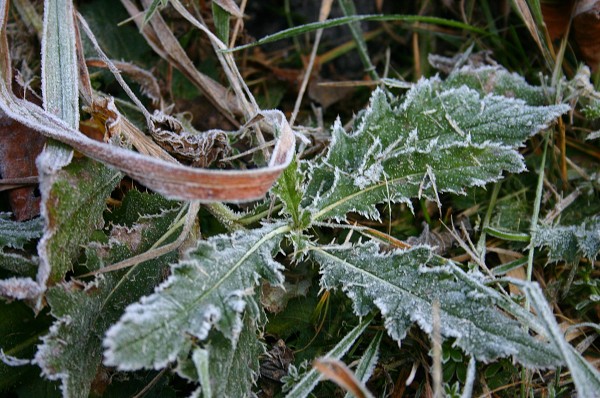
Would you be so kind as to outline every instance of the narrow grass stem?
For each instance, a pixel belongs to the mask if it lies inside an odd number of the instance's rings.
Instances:
[[[375,81],[379,81],[379,76],[376,71],[375,67],[372,63],[367,48],[365,39],[361,30],[359,22],[350,22],[349,27],[355,41],[356,41],[358,54],[364,67],[366,72],[370,75],[371,79]],[[346,17],[356,15],[356,9],[353,0],[339,0],[340,6]]]
[[[539,213],[541,205],[541,201],[543,193],[544,177],[545,166],[549,139],[548,138],[548,134],[546,133],[544,138],[543,147],[542,158],[540,162],[540,166],[533,209],[531,220],[530,232],[532,240],[537,229],[537,225],[539,218]],[[532,278],[533,266],[533,261],[535,252],[535,248],[533,242],[530,245],[528,255],[528,260],[526,277],[528,282],[530,282]],[[526,308],[529,308],[529,301],[527,301]]]
[[[481,232],[480,237],[477,244],[477,253],[479,253],[480,258],[479,258],[481,262],[485,262],[486,250],[486,229],[491,221],[492,213],[495,207],[502,183],[501,181],[494,185],[494,188],[491,195],[489,205],[482,224]]]

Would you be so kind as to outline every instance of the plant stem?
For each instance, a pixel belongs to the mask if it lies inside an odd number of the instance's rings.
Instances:
[[[206,208],[227,230],[232,231],[239,230],[244,228],[239,222],[239,217],[228,207],[222,203],[214,203],[206,205]]]
[[[529,249],[528,255],[527,274],[526,273],[527,282],[530,282],[532,278],[533,266],[533,262],[535,250],[533,239],[537,230],[537,226],[541,204],[541,200],[543,193],[543,189],[544,175],[547,151],[549,139],[548,138],[548,134],[546,133],[544,138],[542,158],[540,164],[536,193],[530,227],[530,233],[532,240]],[[526,308],[529,308],[529,299],[526,303]]]
[[[486,229],[489,225],[491,218],[493,210],[494,210],[499,193],[502,182],[496,183],[493,190],[490,198],[490,202],[485,216],[483,222],[481,230],[481,234],[477,244],[477,251],[479,254],[481,262],[485,262],[486,250]]]
[[[372,80],[379,81],[379,77],[374,66],[371,62],[365,40],[360,27],[359,22],[353,22],[348,25],[357,44],[357,48],[359,56],[365,68],[365,70],[370,76]],[[343,11],[345,16],[352,16],[357,15],[353,0],[339,0],[340,7]]]

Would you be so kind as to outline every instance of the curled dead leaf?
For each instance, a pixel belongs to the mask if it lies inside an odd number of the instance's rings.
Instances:
[[[283,113],[275,110],[258,112],[264,118],[260,122],[261,128],[278,132],[277,141],[269,161],[265,167],[249,170],[218,170],[196,169],[131,151],[114,145],[93,140],[71,127],[54,115],[31,103],[16,97],[9,88],[12,76],[9,48],[6,33],[8,2],[4,0],[0,3],[0,107],[10,119],[15,120],[47,137],[54,139],[70,146],[85,155],[122,171],[150,189],[170,198],[184,200],[198,200],[202,202],[243,202],[261,199],[291,161],[295,151],[295,137]]]

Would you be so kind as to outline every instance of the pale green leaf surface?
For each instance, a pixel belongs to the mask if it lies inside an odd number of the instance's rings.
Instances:
[[[500,66],[485,66],[479,67],[463,66],[463,67],[451,73],[443,83],[444,88],[449,88],[453,87],[458,88],[464,85],[476,90],[482,94],[490,94],[490,93],[509,98],[515,98],[523,100],[529,105],[537,106],[546,105],[550,96],[549,88],[534,86],[527,83],[523,77],[516,73],[512,73]]]
[[[594,99],[590,99],[590,101],[587,105],[583,107],[583,111],[587,119],[592,120],[600,118],[600,99],[596,98],[592,98]]]
[[[262,276],[274,284],[281,283],[283,277],[280,272],[283,267],[272,259],[282,234],[290,229],[280,224],[268,224],[258,229],[213,237],[205,241],[199,241],[197,247],[188,251],[180,262],[172,266],[172,275],[156,289],[155,293],[128,307],[122,318],[107,333],[104,341],[106,364],[124,370],[151,368],[159,369],[176,359],[181,350],[185,348],[191,337],[204,341],[213,327],[232,342],[238,339],[242,326],[241,314],[246,307],[258,308],[252,292]]]
[[[31,240],[36,239],[42,236],[43,228],[43,221],[40,217],[27,221],[19,222],[10,220],[10,213],[0,213],[0,249],[6,247],[18,249],[23,249],[24,244]]]
[[[580,257],[584,257],[588,259],[596,259],[600,253],[600,217],[594,217],[580,225],[568,226],[539,226],[533,236],[533,242],[536,247],[546,247],[548,250],[548,259],[553,262],[564,260],[570,263],[576,262]]]
[[[373,319],[374,315],[368,315],[363,319],[361,323],[354,328],[336,344],[336,346],[323,356],[326,358],[335,359],[341,359],[350,349],[366,329]],[[304,375],[287,394],[285,398],[303,398],[309,396],[319,382],[321,374],[317,370],[313,368]]]
[[[79,120],[78,89],[79,76],[77,68],[73,6],[72,0],[46,0],[44,8],[44,21],[42,45],[42,68],[43,72],[42,81],[42,91],[44,102],[44,109],[56,115],[74,128],[78,128]]]
[[[385,202],[409,202],[410,198],[423,196],[436,199],[438,194],[444,192],[462,193],[466,187],[480,186],[499,179],[504,171],[515,173],[524,171],[522,156],[515,150],[524,140],[544,128],[557,117],[568,110],[568,106],[538,107],[528,106],[521,100],[492,95],[481,96],[478,92],[465,86],[444,90],[440,79],[420,80],[402,99],[397,99],[378,89],[373,94],[370,105],[357,119],[355,132],[347,134],[339,121],[334,124],[329,152],[321,163],[309,167],[309,181],[303,206],[311,211],[313,220],[325,218],[344,219],[347,212],[357,212],[371,218],[379,218],[375,204]]]
[[[427,333],[432,333],[432,306],[435,300],[439,302],[442,336],[456,339],[455,344],[480,361],[488,362],[502,357],[511,356],[526,366],[541,368],[557,366],[563,362],[554,347],[529,335],[518,322],[506,316],[497,306],[496,297],[491,295],[481,281],[480,275],[465,274],[452,264],[429,266],[435,260],[429,247],[418,247],[405,251],[397,251],[387,254],[380,253],[379,247],[374,242],[352,247],[332,247],[325,250],[316,248],[311,254],[321,264],[322,286],[327,289],[340,288],[351,298],[357,315],[363,315],[377,308],[381,311],[388,334],[400,343],[414,323]],[[468,285],[454,277],[457,272],[471,281]]]
[[[48,335],[42,338],[43,343],[36,354],[36,362],[46,377],[53,380],[61,380],[64,397],[87,397],[93,380],[102,360],[102,336],[109,327],[119,319],[127,305],[152,292],[155,286],[163,279],[167,264],[177,258],[176,253],[171,253],[127,269],[102,274],[83,288],[75,283],[60,284],[48,290],[46,297],[51,308],[51,313],[56,319]],[[91,242],[86,251],[88,268],[94,270],[132,256],[147,249],[169,229],[178,212],[177,208],[139,216],[139,222],[130,227],[113,225],[108,245]],[[139,208],[139,202],[127,199],[122,206]],[[160,202],[167,202],[160,197],[155,195]]]
[[[66,273],[72,269],[73,260],[78,256],[83,245],[87,243],[90,235],[94,230],[102,228],[104,224],[102,213],[106,207],[105,201],[122,177],[121,173],[90,159],[77,159],[67,167],[42,180],[40,186],[44,200],[42,208],[46,219],[45,233],[38,246],[42,269],[38,274],[38,282],[43,286],[47,284],[55,284],[61,281]]]
[[[56,115],[74,129],[78,129],[79,121],[79,95],[78,90],[79,74],[76,55],[74,16],[72,0],[45,0],[42,42],[42,92],[44,109]],[[53,173],[71,162],[73,151],[70,147],[58,142],[50,141],[37,160],[37,165],[41,172],[41,177],[44,178],[46,173]]]

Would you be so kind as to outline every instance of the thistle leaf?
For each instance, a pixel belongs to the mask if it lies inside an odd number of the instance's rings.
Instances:
[[[465,86],[446,88],[438,78],[418,82],[402,99],[395,98],[378,89],[373,93],[370,105],[358,118],[356,131],[350,134],[345,132],[339,120],[333,125],[331,148],[322,162],[309,168],[309,180],[303,206],[311,212],[313,220],[328,218],[343,220],[347,212],[357,212],[369,218],[379,218],[375,205],[384,202],[409,202],[410,198],[424,196],[435,200],[441,192],[463,193],[466,187],[479,186],[500,179],[503,171],[515,173],[525,170],[522,157],[515,149],[526,139],[541,130],[569,108],[565,105],[541,107],[528,105],[522,100],[493,95],[482,96],[476,91]]]
[[[92,232],[103,227],[104,223],[102,214],[106,207],[105,201],[122,177],[121,173],[91,159],[77,159],[68,166],[45,178],[41,182],[40,187],[44,201],[42,208],[46,224],[44,234],[38,245],[38,251],[41,262],[40,270],[38,274],[38,283],[42,286],[53,285],[62,281],[66,273],[72,269],[73,261],[79,254],[82,246],[87,243]]]
[[[450,74],[443,84],[444,88],[449,88],[453,87],[458,88],[464,85],[476,90],[482,94],[494,94],[510,98],[517,98],[523,100],[529,105],[546,105],[550,94],[550,88],[534,86],[528,84],[523,77],[516,73],[512,73],[500,66],[484,66],[475,68],[470,66],[465,66]]]
[[[594,217],[581,225],[567,226],[539,226],[533,236],[533,242],[536,247],[548,247],[548,259],[553,262],[564,260],[570,263],[576,262],[581,256],[593,260],[600,254],[600,217]]]
[[[102,336],[109,327],[119,319],[127,305],[139,300],[143,295],[151,293],[156,285],[162,280],[168,263],[177,259],[176,252],[168,254],[137,265],[131,268],[99,275],[95,281],[83,286],[74,282],[60,284],[49,289],[46,295],[52,314],[56,320],[47,335],[42,338],[43,344],[39,346],[34,360],[42,369],[42,373],[51,380],[61,380],[64,397],[87,397],[91,386],[102,360]],[[138,221],[131,226],[113,225],[108,245],[94,242],[89,244],[86,251],[88,268],[94,270],[147,250],[162,236],[167,232],[180,210],[173,208],[168,210],[159,209],[156,213],[138,216]],[[139,201],[128,199],[129,195],[123,202],[123,207],[140,209]],[[168,202],[157,195],[153,195],[161,203]],[[152,195],[138,194],[150,198]]]
[[[295,157],[288,167],[284,171],[279,178],[276,184],[271,190],[283,203],[285,212],[282,212],[291,216],[294,227],[300,229],[307,228],[310,218],[307,212],[300,207],[303,196],[303,190],[302,183],[304,178]]]
[[[458,346],[478,360],[486,362],[503,357],[512,356],[525,366],[540,368],[558,366],[562,361],[555,347],[533,337],[520,324],[499,310],[499,295],[490,293],[490,289],[481,283],[481,274],[466,274],[452,264],[428,266],[436,261],[429,247],[418,247],[405,251],[395,251],[389,254],[380,253],[378,245],[368,243],[350,248],[341,246],[324,249],[316,249],[311,253],[321,265],[322,286],[327,289],[341,287],[353,301],[355,313],[360,316],[367,314],[376,307],[381,311],[388,334],[398,342],[402,341],[413,323],[417,323],[421,329],[428,333],[432,332],[432,305],[436,300],[440,304],[441,333],[445,337],[455,338]],[[457,278],[458,274],[469,279],[469,285]]]
[[[233,342],[220,334],[213,335],[205,348],[198,348],[193,351],[192,358],[199,374],[203,393],[203,397],[253,397],[252,388],[258,377],[260,355],[264,353],[264,348],[256,334],[256,321],[247,313],[244,318],[243,325],[238,340]]]
[[[275,284],[282,283],[281,265],[273,260],[273,254],[283,234],[289,231],[289,227],[278,224],[269,224],[251,231],[239,231],[229,236],[219,235],[198,243],[196,247],[186,253],[183,260],[172,266],[172,275],[156,289],[155,293],[128,307],[124,315],[107,333],[104,342],[105,350],[105,364],[124,370],[147,368],[159,369],[176,359],[179,354],[188,350],[192,337],[204,341],[213,327],[234,344],[238,339],[243,325],[241,315],[246,306],[259,308],[251,290],[258,285],[260,276]]]
[[[42,236],[43,228],[43,220],[39,217],[28,221],[20,222],[10,220],[10,213],[0,213],[0,249],[7,247],[18,249],[23,249],[24,244],[31,240],[36,239]]]

